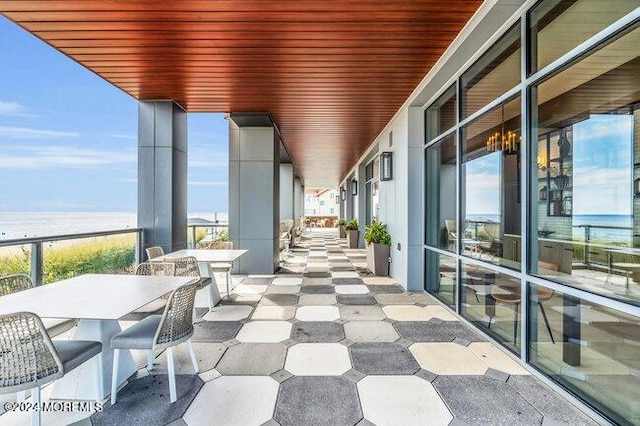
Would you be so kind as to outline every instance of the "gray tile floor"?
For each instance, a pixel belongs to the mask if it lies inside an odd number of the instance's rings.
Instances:
[[[205,315],[193,338],[201,369],[200,375],[193,376],[187,350],[177,350],[178,402],[169,405],[165,355],[157,354],[155,368],[149,375],[144,368],[144,353],[140,361],[141,371],[119,392],[116,406],[106,405],[104,411],[80,420],[77,424],[112,425],[336,425],[487,425],[596,424],[590,418],[532,376],[516,362],[461,322],[429,296],[421,292],[408,293],[390,278],[371,276],[366,270],[363,250],[347,250],[332,230],[307,234],[285,259],[282,270],[275,276],[249,276],[236,283],[231,299]],[[45,417],[45,424],[67,424],[64,418]],[[0,424],[9,417],[1,415]]]

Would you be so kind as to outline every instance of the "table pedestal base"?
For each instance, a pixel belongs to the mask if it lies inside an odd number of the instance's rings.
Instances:
[[[87,340],[98,341],[102,343],[102,354],[85,363],[55,382],[50,399],[81,400],[103,401],[110,393],[113,358],[113,351],[110,346],[110,339],[122,330],[117,320],[83,320],[79,322],[71,340]],[[119,386],[138,370],[129,350],[122,350],[119,357],[118,380]],[[96,381],[100,382],[100,392],[97,396],[98,388]]]

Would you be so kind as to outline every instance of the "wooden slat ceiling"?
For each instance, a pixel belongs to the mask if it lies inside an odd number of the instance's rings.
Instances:
[[[195,0],[170,1],[134,0],[28,0],[0,1],[0,13],[137,99],[174,99],[190,112],[268,112],[273,115],[298,171],[309,187],[335,186],[354,164],[441,55],[480,5],[482,0],[225,0],[217,1]]]

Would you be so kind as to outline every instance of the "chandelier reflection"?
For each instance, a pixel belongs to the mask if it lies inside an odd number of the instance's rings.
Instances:
[[[518,135],[515,131],[505,131],[503,127],[501,131],[497,131],[489,137],[486,142],[486,149],[489,154],[497,151],[501,151],[506,155],[519,154],[522,141],[522,137]]]

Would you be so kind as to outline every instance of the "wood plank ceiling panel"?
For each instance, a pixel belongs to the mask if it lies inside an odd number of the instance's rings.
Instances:
[[[171,1],[139,0],[0,0],[0,13],[79,63],[137,99],[174,99],[190,112],[268,112],[273,115],[298,171],[309,187],[336,186],[450,44],[482,2],[478,0],[277,0],[193,0]]]

